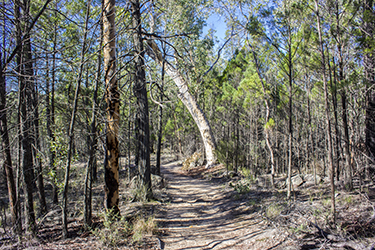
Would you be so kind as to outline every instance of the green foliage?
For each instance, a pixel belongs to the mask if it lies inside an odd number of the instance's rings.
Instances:
[[[53,168],[49,169],[47,174],[58,188],[59,191],[62,191],[64,183],[63,181],[65,168],[67,163],[68,149],[68,142],[66,136],[62,130],[58,130],[54,132],[55,141],[49,139],[50,147],[55,156],[53,164]],[[78,160],[78,153],[73,151],[72,164]]]
[[[272,130],[275,126],[275,122],[273,118],[270,118],[267,122],[264,127],[266,130]]]

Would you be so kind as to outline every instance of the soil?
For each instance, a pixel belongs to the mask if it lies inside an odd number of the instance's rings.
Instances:
[[[81,186],[83,174],[75,174],[72,181],[70,211],[69,230],[71,238],[65,240],[61,239],[61,209],[57,206],[50,208],[48,214],[39,218],[39,232],[37,237],[24,238],[19,242],[11,234],[4,217],[7,214],[2,212],[2,227],[0,231],[0,249],[174,249],[285,249],[289,250],[306,249],[364,249],[369,250],[375,248],[375,187],[370,184],[363,186],[363,192],[356,191],[350,192],[339,190],[336,195],[337,219],[334,227],[330,210],[329,182],[315,185],[306,183],[294,188],[293,200],[287,201],[285,190],[280,183],[285,183],[285,178],[277,178],[279,189],[270,189],[266,176],[259,176],[256,180],[252,177],[225,171],[224,167],[220,165],[207,169],[202,166],[184,171],[180,162],[165,157],[161,175],[165,178],[163,185],[154,188],[155,202],[133,202],[134,191],[126,181],[125,170],[119,174],[124,182],[120,187],[121,200],[120,205],[121,214],[130,221],[135,218],[154,217],[158,227],[151,233],[145,234],[141,240],[134,241],[131,235],[123,235],[119,233],[126,224],[118,224],[117,228],[105,228],[103,213],[103,183],[96,183],[93,192],[94,230],[88,231],[82,230],[82,197]],[[5,205],[6,201],[5,185],[1,183],[1,200]],[[115,243],[109,244],[110,239]]]
[[[248,200],[236,198],[236,193],[232,188],[228,187],[224,184],[190,176],[195,174],[184,173],[179,165],[174,162],[164,165],[162,172],[168,181],[168,193],[171,198],[170,203],[162,205],[161,211],[161,215],[158,219],[163,233],[160,237],[164,244],[165,249],[177,250],[178,249],[265,249],[280,246],[294,245],[292,241],[288,240],[288,233],[275,227],[269,227],[263,219],[257,206],[248,205]]]

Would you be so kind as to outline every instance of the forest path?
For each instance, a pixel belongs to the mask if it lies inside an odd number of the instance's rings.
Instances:
[[[157,218],[160,228],[163,233],[160,238],[162,242],[162,249],[271,249],[275,249],[286,239],[280,230],[267,227],[259,213],[253,210],[243,201],[234,198],[235,193],[222,185],[216,184],[204,179],[196,179],[184,174],[177,162],[173,162],[162,165],[162,173],[167,180],[167,192],[172,201],[163,205]]]

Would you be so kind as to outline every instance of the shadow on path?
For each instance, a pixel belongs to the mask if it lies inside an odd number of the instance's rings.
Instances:
[[[164,243],[165,249],[263,249],[280,244],[281,239],[279,230],[267,227],[256,207],[260,207],[246,204],[246,201],[235,199],[235,192],[227,188],[223,185],[216,184],[203,179],[195,179],[182,173],[181,168],[175,162],[171,162],[162,166],[162,174],[167,180],[167,191],[170,197],[170,202],[162,206],[159,216],[157,219],[163,233],[161,239]]]

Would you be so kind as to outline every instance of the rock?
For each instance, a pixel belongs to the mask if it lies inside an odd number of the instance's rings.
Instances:
[[[291,178],[291,182],[294,188],[296,188],[300,186],[304,183],[304,181],[301,175],[297,175],[292,177]],[[288,185],[288,178],[286,181],[286,185]]]

